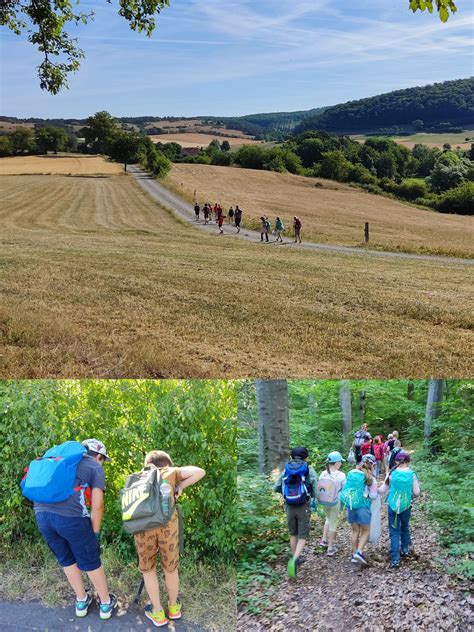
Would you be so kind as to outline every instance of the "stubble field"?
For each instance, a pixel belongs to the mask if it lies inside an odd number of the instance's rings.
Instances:
[[[338,182],[264,171],[193,164],[174,164],[167,180],[172,188],[192,200],[195,191],[199,202],[221,202],[225,208],[237,204],[244,210],[243,222],[256,228],[260,214],[268,215],[273,225],[277,215],[282,217],[290,235],[293,215],[299,216],[303,224],[303,236],[305,240],[349,246],[361,246],[364,238],[364,224],[367,220],[370,225],[370,248],[385,250],[467,257],[474,257],[474,218],[470,217],[444,214],[422,209],[387,198],[371,194]]]
[[[105,160],[102,156],[95,155],[61,154],[40,156],[23,156],[0,158],[0,176],[7,175],[45,174],[50,175],[60,174],[69,175],[97,175],[118,174],[123,171],[123,166],[113,162]]]
[[[0,323],[0,373],[2,377],[153,377],[338,377],[349,374],[355,377],[435,376],[466,377],[472,370],[472,269],[465,265],[272,248],[203,233],[181,223],[151,200],[130,176],[75,177],[57,176],[5,176],[1,178]]]

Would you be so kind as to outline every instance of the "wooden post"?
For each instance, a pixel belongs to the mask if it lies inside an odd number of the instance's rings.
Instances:
[[[365,222],[364,234],[365,242],[365,243],[369,243],[369,222]]]

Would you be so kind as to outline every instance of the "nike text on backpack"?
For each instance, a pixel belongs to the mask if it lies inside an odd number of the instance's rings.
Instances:
[[[320,505],[325,506],[332,507],[337,505],[339,500],[339,496],[341,489],[340,482],[338,482],[328,473],[323,473],[321,477],[319,478],[317,488],[317,500]]]
[[[282,482],[282,494],[287,504],[292,505],[303,505],[311,498],[311,485],[309,481],[309,468],[307,463],[303,461],[299,463],[296,461],[290,461],[285,466],[284,476]]]
[[[370,506],[370,499],[364,494],[366,486],[366,478],[364,473],[358,470],[353,470],[348,473],[345,485],[344,486],[340,495],[341,503],[348,509],[352,510]]]
[[[25,469],[26,473],[20,484],[23,495],[33,502],[44,503],[54,503],[66,500],[76,491],[80,491],[85,486],[74,488],[78,464],[86,452],[86,448],[76,441],[68,441],[51,448],[41,457],[37,458],[30,463],[29,467]]]
[[[402,470],[394,470],[391,475],[390,480],[390,488],[387,502],[392,511],[398,515],[407,509],[411,506],[413,484],[414,472],[410,470],[400,471]]]
[[[120,493],[121,510],[124,530],[131,534],[143,532],[155,528],[165,526],[171,518],[175,509],[175,503],[171,501],[171,497],[174,493],[166,480],[162,478],[160,470],[153,466],[148,466],[139,472],[128,476]]]

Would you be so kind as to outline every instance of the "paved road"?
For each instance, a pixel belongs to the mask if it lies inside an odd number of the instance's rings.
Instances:
[[[133,606],[128,612],[116,611],[110,621],[100,621],[97,607],[92,606],[87,616],[82,619],[74,617],[74,606],[49,608],[34,602],[27,603],[18,601],[0,601],[0,632],[20,632],[27,631],[50,632],[141,632],[151,632],[156,629],[143,614],[143,610]],[[174,632],[206,632],[206,629],[191,623],[181,620],[160,628],[165,631]]]
[[[197,228],[218,235],[218,230],[215,223],[204,225],[204,221],[196,222],[192,205],[184,200],[178,195],[168,189],[142,169],[133,165],[128,167],[130,173],[147,193],[162,206],[173,212],[179,219]],[[278,244],[273,241],[268,244],[264,244],[263,247],[271,247],[300,248],[354,255],[386,257],[433,261],[443,263],[474,265],[474,259],[468,259],[430,255],[421,255],[415,254],[372,250],[310,242],[295,244],[291,241],[286,240],[282,244]],[[243,227],[238,235],[235,228],[225,223],[224,227],[225,237],[239,238],[251,242],[260,242],[260,233]]]

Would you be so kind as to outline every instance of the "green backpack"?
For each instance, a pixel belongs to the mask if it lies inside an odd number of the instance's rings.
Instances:
[[[402,471],[398,470],[394,470],[391,475],[389,494],[387,502],[389,506],[397,515],[409,508],[411,504],[414,474],[413,470],[406,470]]]
[[[175,509],[174,493],[167,481],[162,477],[159,469],[153,466],[148,466],[139,472],[128,476],[120,493],[121,510],[124,530],[131,534],[143,532],[155,528],[165,526],[171,518]]]
[[[364,493],[366,485],[366,478],[364,473],[360,470],[354,469],[349,472],[346,479],[346,482],[341,492],[340,497],[341,503],[347,508],[352,510],[370,506],[370,498],[365,496]]]

